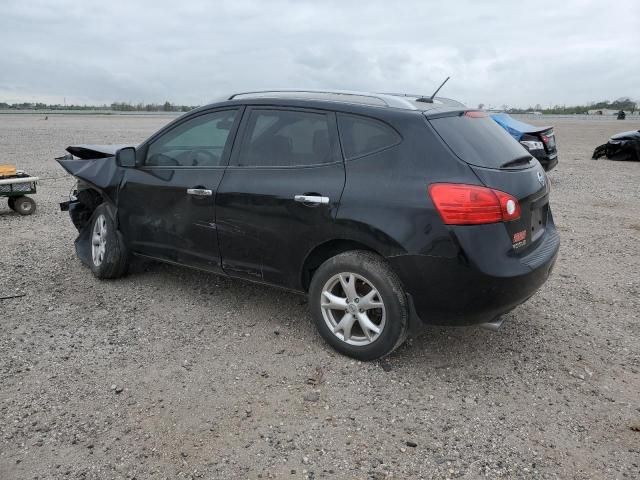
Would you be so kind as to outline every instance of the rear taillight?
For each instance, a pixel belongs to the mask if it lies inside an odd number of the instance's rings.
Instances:
[[[550,141],[553,135],[554,135],[553,130],[549,130],[545,132],[540,134],[541,139],[546,146]]]
[[[516,220],[520,217],[520,206],[518,200],[513,196],[501,191],[485,187],[472,185],[460,184],[437,183],[429,186],[429,193],[434,204],[445,224],[456,225],[472,225],[493,223]]]
[[[464,113],[464,116],[468,118],[485,118],[489,116],[483,111],[468,111]]]

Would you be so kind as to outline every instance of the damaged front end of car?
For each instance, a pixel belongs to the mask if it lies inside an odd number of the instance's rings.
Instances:
[[[107,211],[113,221],[117,222],[116,210],[118,187],[122,179],[123,171],[116,162],[116,153],[127,145],[77,145],[67,147],[67,154],[55,159],[66,171],[77,179],[76,187],[71,191],[69,200],[60,203],[60,210],[69,212],[70,217],[79,234],[75,241],[76,253],[83,263],[90,266],[91,256],[91,234],[90,230],[95,210],[101,205],[105,205]]]
[[[595,148],[592,157],[594,159],[606,158],[610,160],[627,161],[640,161],[640,130],[618,133],[611,137],[608,142]]]

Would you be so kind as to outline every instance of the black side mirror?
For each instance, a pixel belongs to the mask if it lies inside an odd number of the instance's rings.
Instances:
[[[116,152],[116,164],[121,167],[131,168],[136,166],[136,151],[134,147],[124,147]]]

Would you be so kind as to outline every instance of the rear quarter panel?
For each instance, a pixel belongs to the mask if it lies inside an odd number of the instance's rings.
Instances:
[[[455,157],[419,112],[403,113],[392,112],[377,118],[393,126],[403,138],[400,144],[379,152],[345,162],[346,183],[337,217],[338,225],[354,239],[366,242],[384,256],[389,257],[410,253],[414,254],[453,257],[457,255],[458,249],[449,231],[444,226],[428,194],[428,184],[441,181],[478,184],[478,180],[468,166]]]

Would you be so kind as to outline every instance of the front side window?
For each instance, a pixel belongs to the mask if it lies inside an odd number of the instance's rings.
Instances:
[[[330,163],[334,161],[330,140],[328,115],[321,113],[294,111],[257,109],[252,111],[248,119],[247,128],[239,156],[238,165],[243,166],[300,166]]]
[[[145,165],[150,166],[220,166],[224,149],[237,112],[236,110],[228,110],[200,115],[177,126],[154,141],[148,148]]]
[[[402,139],[395,130],[386,124],[380,121],[365,117],[339,114],[338,117],[338,124],[341,136],[345,157],[347,159],[351,159],[367,155],[387,148],[398,144]]]

